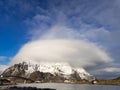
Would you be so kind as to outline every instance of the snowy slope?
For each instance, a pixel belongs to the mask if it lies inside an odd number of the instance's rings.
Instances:
[[[85,79],[89,80],[94,77],[91,76],[93,75],[91,75],[86,71],[82,68],[76,68],[78,69],[73,68],[69,65],[65,63],[55,63],[53,64],[48,63],[44,64],[38,64],[40,65],[36,64],[29,64],[28,66],[28,70],[26,70],[27,73],[31,73],[36,70],[42,72],[47,73],[47,72],[52,74],[55,75],[55,74],[59,75],[63,77],[69,78],[71,74],[74,74],[75,72],[79,75],[81,79]]]

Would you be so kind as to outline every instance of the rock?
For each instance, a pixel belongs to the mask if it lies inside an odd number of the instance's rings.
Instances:
[[[64,80],[65,79],[57,75],[54,75],[50,73],[45,73],[38,71],[34,71],[36,72],[31,73],[29,78],[30,78],[35,81],[48,82],[63,82]]]
[[[18,63],[20,64],[15,64],[15,65],[10,67],[3,72],[2,75],[4,76],[8,75],[6,76],[24,76],[25,74],[24,64],[22,63]]]
[[[4,90],[55,90],[57,89],[46,88],[42,88],[30,87],[19,87],[13,86],[15,87],[11,87],[7,89]]]

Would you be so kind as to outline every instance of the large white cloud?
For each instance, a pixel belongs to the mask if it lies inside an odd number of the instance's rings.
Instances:
[[[80,67],[95,66],[100,64],[107,63],[111,61],[111,59],[107,54],[106,52],[101,49],[96,45],[92,43],[83,41],[82,40],[78,40],[70,39],[72,40],[66,39],[42,39],[44,40],[39,39],[41,40],[32,41],[26,44],[22,47],[18,53],[13,59],[11,62],[12,64],[15,63],[21,62],[24,61],[28,61],[26,62],[32,61],[33,63],[50,62],[66,62],[75,67]]]

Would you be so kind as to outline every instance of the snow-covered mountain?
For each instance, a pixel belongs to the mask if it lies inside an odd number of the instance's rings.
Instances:
[[[96,79],[94,77],[85,70],[82,68],[72,68],[69,64],[65,63],[49,63],[35,64],[23,62],[24,63],[15,64],[15,65],[10,67],[3,72],[3,75],[17,75],[26,77],[33,78],[34,76],[39,78],[39,80],[46,79],[47,77],[47,81],[51,81],[48,79],[54,79],[58,80],[56,79],[61,80],[59,79],[66,80],[79,80],[83,79],[90,80]],[[34,75],[38,74],[37,75],[37,76]]]
[[[95,78],[94,77],[94,76],[88,73],[85,69],[81,68],[72,68],[69,64],[65,63],[46,63],[42,64],[28,64],[28,67],[26,71],[27,73],[31,73],[35,71],[39,71],[45,73],[50,73],[54,75],[56,75],[56,74],[60,76],[68,79],[71,78],[71,75],[77,73],[75,74],[79,74],[77,75],[82,79],[90,80]]]

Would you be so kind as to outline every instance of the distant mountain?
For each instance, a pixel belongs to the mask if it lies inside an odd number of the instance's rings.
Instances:
[[[120,77],[118,77],[113,80],[120,80]]]
[[[88,80],[92,80],[95,78],[92,75],[87,72],[82,68],[78,68],[78,69],[73,68],[66,64],[62,64],[58,63],[54,64],[39,64],[41,65],[35,64],[30,64],[30,63],[28,64],[24,62],[22,63],[16,64],[6,69],[2,74],[4,76],[20,76],[24,77],[29,78],[35,81],[50,82],[62,82],[66,80],[74,81],[78,81],[83,79]]]

